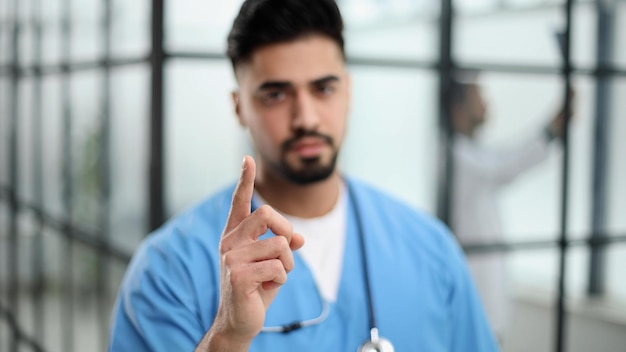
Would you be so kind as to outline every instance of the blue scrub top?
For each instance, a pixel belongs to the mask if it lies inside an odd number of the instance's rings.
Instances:
[[[253,341],[250,351],[356,351],[359,345],[369,338],[369,315],[357,221],[359,213],[365,238],[373,303],[380,335],[391,341],[397,351],[497,351],[497,347],[471,280],[460,248],[446,228],[436,220],[356,180],[346,179],[347,183],[358,204],[349,203],[345,252],[337,300],[329,304],[328,316],[323,322],[288,333],[261,332]],[[135,254],[122,283],[115,307],[109,351],[192,351],[210,327],[216,314],[219,297],[219,241],[228,214],[234,184],[202,203],[170,221],[145,240]],[[311,272],[296,251],[294,268],[267,312],[265,326],[280,326],[317,317],[322,311],[321,297]]]

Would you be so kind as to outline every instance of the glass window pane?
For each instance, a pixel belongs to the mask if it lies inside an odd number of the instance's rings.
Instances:
[[[238,125],[231,99],[230,92],[236,87],[229,62],[225,60],[202,62],[173,62],[168,66],[166,94],[168,98],[166,121],[166,185],[168,204],[168,214],[176,213],[202,199],[215,190],[237,180],[243,155],[251,150],[248,146],[248,137]]]
[[[342,1],[340,5],[346,26],[345,37],[347,55],[352,57],[435,60],[438,54],[439,7],[437,2],[378,1],[358,1]]]
[[[20,25],[18,41],[18,51],[19,61],[21,65],[31,65],[33,62],[34,49],[33,51],[34,39],[34,31],[35,29],[33,21],[33,5],[31,1],[21,1],[19,8],[19,17]]]
[[[0,4],[0,65],[6,65],[10,61],[10,57],[11,51],[9,50],[10,46],[10,39],[11,23],[10,19],[12,14],[11,9],[12,3],[8,1],[2,1]]]
[[[72,199],[73,215],[73,220],[83,226],[97,227],[99,223],[99,198],[101,183],[98,164],[102,139],[101,114],[101,90],[102,84],[100,71],[85,71],[76,73],[71,76],[71,94],[70,98],[71,106],[71,150],[72,178],[71,182],[73,189]]]
[[[42,113],[43,129],[42,144],[44,147],[42,152],[43,156],[43,173],[44,207],[47,213],[57,216],[64,214],[61,200],[63,180],[62,178],[63,152],[62,146],[63,134],[63,121],[61,99],[61,77],[57,76],[46,76],[43,82],[43,94]]]
[[[499,1],[497,0],[457,0],[453,2],[455,10],[460,14],[474,14],[487,13],[498,9]]]
[[[44,298],[44,313],[42,317],[45,333],[40,339],[41,345],[52,351],[62,351],[61,334],[64,325],[59,323],[62,322],[63,303],[61,291],[65,273],[62,268],[63,258],[63,252],[66,241],[64,236],[60,233],[45,227],[44,234],[44,253],[43,258],[44,264],[44,272],[46,279],[46,288]]]
[[[7,185],[9,181],[8,164],[9,166],[9,150],[11,118],[9,101],[12,97],[10,79],[6,76],[0,76],[0,167],[0,184]]]
[[[554,30],[561,27],[561,20],[560,11],[556,9],[543,9],[530,12],[507,12],[500,14],[496,11],[486,14],[457,16],[453,35],[455,39],[454,53],[461,62],[490,62],[557,65],[559,61],[559,51],[554,36]]]
[[[551,249],[520,251],[507,255],[507,276],[510,287],[510,295],[513,303],[509,312],[510,323],[509,330],[504,341],[505,351],[553,351],[556,331],[556,308],[559,268],[559,250]],[[567,309],[566,342],[569,351],[590,351],[589,346],[598,346],[592,350],[605,351],[614,351],[610,347],[610,340],[603,341],[602,337],[608,335],[596,326],[602,325],[602,316],[592,314],[594,305],[586,297],[589,252],[586,246],[569,248],[566,263],[566,305]],[[612,340],[617,337],[613,332]]]
[[[11,60],[11,56],[12,50],[10,50],[11,46],[10,37],[10,26],[8,21],[3,17],[0,21],[0,66],[4,66],[9,64]]]
[[[71,25],[71,60],[75,61],[96,60],[103,54],[103,7],[104,1],[98,0],[82,0],[71,2],[71,14],[72,18]]]
[[[151,2],[147,0],[137,0],[133,1],[119,0],[112,0],[112,49],[112,55],[115,57],[124,57],[142,55],[147,55],[150,49],[151,8]],[[166,3],[171,4],[177,3],[179,1],[166,1]]]
[[[571,313],[568,318],[568,346],[568,350],[575,351],[588,351],[609,352],[622,350],[626,343],[626,337],[624,325],[624,320],[626,309],[626,286],[623,279],[623,271],[626,266],[625,246],[621,243],[612,245],[606,252],[607,288],[606,294],[601,299],[590,299],[572,300],[569,305]]]
[[[111,90],[112,88],[110,119],[110,180],[111,184],[110,205],[110,234],[115,245],[131,252],[146,234],[148,193],[149,129],[149,102],[150,72],[147,66],[139,65],[115,69],[111,75]]]
[[[614,23],[614,33],[613,37],[614,53],[614,62],[623,68],[626,68],[626,43],[623,39],[626,34],[626,2],[622,1],[614,1],[614,7],[615,11],[613,12],[615,16]]]
[[[42,31],[42,62],[48,64],[59,64],[63,56],[62,49],[62,32],[61,28],[62,14],[62,9],[61,0],[48,0],[44,1],[41,1]]]
[[[454,25],[454,39],[455,43],[454,54],[460,62],[475,63],[489,63],[531,65],[545,65],[557,67],[562,63],[561,51],[557,41],[555,33],[565,28],[565,21],[562,6],[545,5],[532,7],[523,11],[509,10],[495,10],[479,14],[459,14]],[[588,3],[576,5],[573,12],[572,54],[573,62],[577,65],[589,66],[595,63],[596,23],[595,11],[593,5]]]
[[[505,351],[551,351],[553,347],[553,340],[555,333],[555,320],[556,284],[558,276],[558,252],[553,248],[513,252],[506,255],[506,263],[505,286],[508,297],[508,308],[505,314],[507,326],[504,338]]]
[[[352,76],[352,103],[350,122],[340,161],[344,171],[379,186],[415,206],[434,213],[436,196],[437,146],[437,80],[436,75],[428,71],[358,67],[354,66],[350,68]]]
[[[149,122],[150,71],[148,66],[139,65],[115,69],[111,74],[111,96],[110,175],[111,179],[110,210],[110,221],[109,226],[113,244],[126,250],[131,253],[140,241],[147,233],[146,227],[148,210],[148,198]]]
[[[73,269],[73,280],[72,284],[73,296],[73,327],[72,327],[75,351],[101,350],[106,347],[98,344],[105,340],[100,338],[98,314],[98,302],[96,297],[97,281],[96,273],[97,255],[93,248],[78,243],[74,243],[71,250]]]
[[[586,238],[591,234],[592,202],[592,186],[594,163],[594,155],[595,95],[595,80],[588,76],[578,76],[573,78],[574,89],[576,90],[573,107],[575,115],[571,121],[569,148],[570,146],[569,191],[568,232],[570,238]],[[562,85],[558,88],[563,90]]]
[[[612,234],[626,235],[626,218],[625,214],[626,204],[626,168],[626,163],[624,163],[624,153],[626,150],[626,140],[625,136],[626,128],[626,119],[623,117],[626,112],[626,100],[622,99],[626,96],[626,79],[620,78],[615,78],[612,83],[611,106],[608,113],[611,113],[608,131],[609,135],[609,141],[607,161],[608,171],[607,199],[608,203],[606,220],[608,232]]]
[[[597,63],[596,57],[597,53],[597,37],[598,29],[597,12],[595,6],[595,1],[588,1],[590,2],[576,4],[573,9],[572,28],[572,42],[571,46],[572,60],[575,65],[589,67]]]
[[[18,264],[18,268],[17,275],[19,282],[22,286],[18,289],[19,294],[18,297],[19,303],[18,307],[19,315],[18,317],[20,326],[24,329],[25,333],[32,337],[34,331],[33,310],[32,301],[27,288],[34,287],[35,281],[33,274],[33,253],[34,237],[36,226],[36,219],[33,213],[29,211],[22,211],[18,213],[18,245],[16,249]]]
[[[452,226],[462,242],[489,242],[504,239],[514,241],[555,238],[558,232],[559,216],[561,151],[556,142],[546,148],[542,141],[542,130],[557,111],[561,102],[561,91],[559,78],[554,76],[526,76],[503,74],[484,73],[476,80],[480,87],[480,95],[486,104],[485,122],[475,133],[473,138],[462,137],[460,133],[455,140],[455,159],[453,191]],[[536,145],[530,150],[528,145]]]
[[[0,257],[4,259],[0,261],[0,282],[4,283],[7,282],[8,276],[8,261],[3,258],[8,258],[9,236],[9,209],[8,202],[5,197],[0,200]],[[6,301],[7,290],[2,289],[4,290],[0,290],[0,297],[2,301]]]
[[[568,249],[566,263],[566,295],[571,302],[575,305],[582,302],[587,298],[588,280],[590,261],[590,250],[588,246],[583,245],[581,246],[571,247]],[[552,284],[556,293],[557,288],[557,280]]]
[[[166,47],[170,50],[198,49],[224,53],[226,48],[226,38],[229,30],[243,0],[224,1],[216,0],[205,1],[199,0],[177,0],[166,2]]]
[[[18,181],[18,198],[24,201],[31,202],[34,200],[33,193],[34,176],[33,161],[34,143],[35,139],[33,127],[33,78],[22,78],[19,85],[18,118],[18,141],[17,145]]]
[[[607,297],[615,303],[619,303],[626,304],[626,280],[623,279],[624,272],[624,268],[626,268],[626,245],[622,244],[615,244],[609,247],[606,251],[606,283]]]

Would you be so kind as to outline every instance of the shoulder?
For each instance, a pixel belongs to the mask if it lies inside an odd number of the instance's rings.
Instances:
[[[397,253],[397,251],[407,251],[426,260],[440,268],[445,268],[456,265],[451,258],[463,258],[458,242],[446,225],[433,216],[421,210],[415,208],[379,189],[361,181],[351,178],[347,181],[355,196],[359,212],[367,227],[371,228],[373,233],[393,235],[393,240],[389,241],[385,240],[379,243],[382,248],[388,248],[390,253]]]
[[[193,268],[201,267],[208,268],[212,267],[218,252],[218,248],[222,230],[229,210],[230,199],[235,185],[224,188],[205,200],[172,218],[155,231],[149,234],[134,253],[127,275],[135,280],[146,275],[164,278],[169,277],[183,278],[195,274]]]
[[[356,198],[361,215],[367,226],[394,236],[382,236],[390,242],[390,246],[395,247],[399,245],[403,246],[417,254],[431,259],[436,265],[445,267],[449,265],[449,260],[450,255],[458,256],[459,252],[458,243],[445,224],[433,216],[413,207],[381,190],[356,179],[351,178],[347,181]]]
[[[359,206],[363,212],[380,214],[374,217],[381,218],[380,221],[392,222],[396,224],[411,227],[416,226],[427,232],[444,233],[448,234],[448,230],[443,223],[431,215],[419,209],[412,207],[405,202],[376,187],[354,178],[347,178],[348,185],[354,193]]]
[[[150,246],[161,246],[164,242],[169,246],[180,240],[200,240],[201,242],[212,241],[218,241],[225,223],[230,207],[232,193],[234,189],[234,184],[223,188],[205,200],[187,209],[169,220],[158,229],[149,235],[145,243]]]
[[[376,188],[355,180],[350,180],[350,187],[354,192],[363,220],[364,226],[369,229],[370,238],[374,237],[380,255],[384,254],[389,262],[393,262],[399,258],[412,258],[413,262],[435,274],[448,290],[452,289],[456,284],[458,289],[468,286],[463,282],[470,281],[464,254],[456,238],[444,223],[433,216],[410,206],[403,202]]]

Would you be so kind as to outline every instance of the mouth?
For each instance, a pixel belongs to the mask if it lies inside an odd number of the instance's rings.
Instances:
[[[326,141],[322,139],[315,137],[304,137],[299,139],[291,145],[290,149],[296,153],[299,156],[303,158],[311,158],[319,156],[327,145]]]

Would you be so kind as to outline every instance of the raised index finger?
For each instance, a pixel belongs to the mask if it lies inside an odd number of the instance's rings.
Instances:
[[[225,234],[229,232],[248,216],[251,212],[251,200],[254,189],[254,182],[256,171],[256,166],[253,158],[247,155],[246,155],[243,162],[240,179],[233,194],[231,206],[224,233]]]

